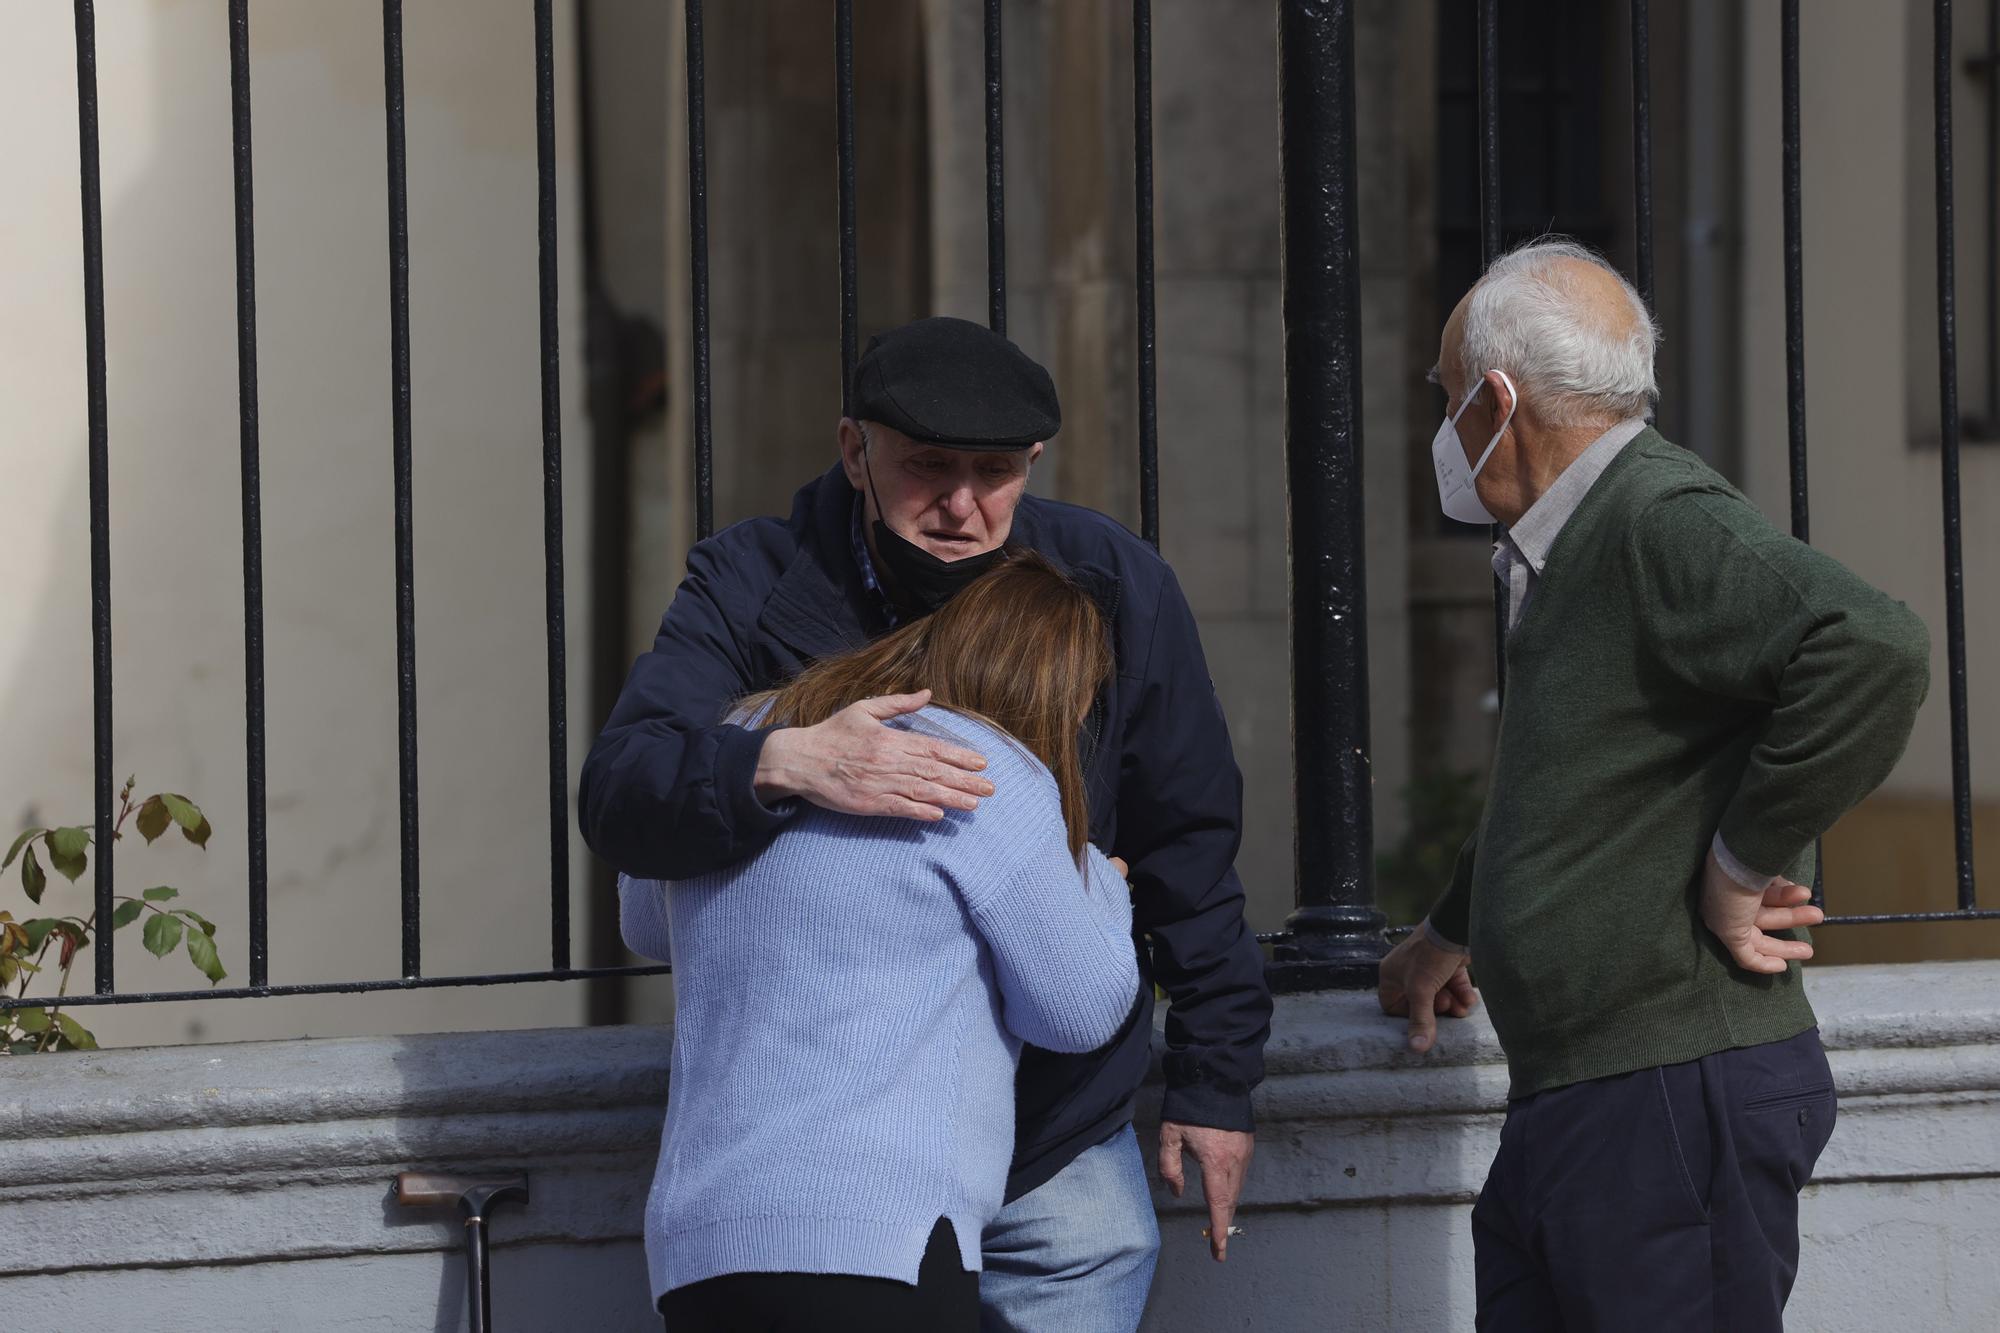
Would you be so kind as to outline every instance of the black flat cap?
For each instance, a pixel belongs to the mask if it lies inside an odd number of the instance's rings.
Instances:
[[[871,338],[854,371],[852,416],[882,423],[918,441],[967,450],[1017,450],[1051,438],[1060,428],[1060,408],[1050,374],[1002,335],[967,320],[940,316],[915,321]]]

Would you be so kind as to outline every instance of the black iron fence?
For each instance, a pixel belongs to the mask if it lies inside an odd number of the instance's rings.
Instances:
[[[1296,804],[1295,910],[1274,945],[1273,982],[1289,988],[1371,984],[1387,924],[1374,906],[1365,609],[1354,0],[1277,0]],[[94,946],[94,990],[64,1005],[396,990],[657,974],[663,967],[572,967],[571,950],[552,0],[533,0],[549,743],[550,966],[543,971],[425,977],[422,967],[413,555],[409,275],[401,0],[382,0],[390,275],[391,472],[394,482],[402,974],[394,978],[304,984],[273,982],[268,967],[264,640],[248,0],[228,0],[236,252],[246,685],[249,984],[184,992],[118,992],[112,931],[98,930]],[[109,457],[96,62],[92,0],[74,0],[88,401],[95,848],[93,887],[99,921],[113,916],[113,679],[110,646]],[[1942,521],[1957,906],[1939,911],[1831,917],[1835,923],[2000,919],[1976,905],[1972,845],[1956,371],[1951,74],[1952,0],[1934,0],[1937,289],[1943,439]],[[1143,536],[1159,544],[1149,0],[1133,0],[1138,460]],[[698,536],[713,528],[703,0],[685,0],[691,277],[693,493]],[[1809,539],[1802,252],[1799,0],[1780,0],[1788,403],[1793,532]],[[852,0],[835,0],[832,54],[836,64],[841,368],[844,387],[857,355],[857,306]],[[983,0],[989,323],[1005,331],[1005,158],[1002,138],[1002,0]],[[1498,0],[1476,0],[1481,249],[1487,260],[1502,248]],[[1649,0],[1630,0],[1637,286],[1653,300]],[[1994,357],[1994,228],[1988,227],[1987,359]],[[1992,25],[2000,25],[2000,0],[1989,0],[1988,79],[2000,78]],[[0,1008],[42,1005],[46,999],[0,999]],[[1496,630],[1505,628],[1505,604],[1496,605]]]

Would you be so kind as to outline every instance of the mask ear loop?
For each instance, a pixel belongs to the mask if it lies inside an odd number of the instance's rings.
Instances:
[[[1498,374],[1506,385],[1514,403],[1471,470],[1470,476],[1475,478],[1483,468],[1505,433],[1518,406],[1518,393],[1513,382],[1504,371],[1496,369],[1490,373]],[[1475,389],[1460,409],[1460,416],[1469,406],[1480,390]],[[1485,382],[1482,378],[1480,387],[1484,387]],[[1455,427],[1457,418],[1452,420]]]
[[[877,511],[877,521],[886,522],[878,493],[872,478],[872,443],[864,423],[857,421],[856,424],[863,441],[864,472],[867,482],[869,494],[874,501]]]

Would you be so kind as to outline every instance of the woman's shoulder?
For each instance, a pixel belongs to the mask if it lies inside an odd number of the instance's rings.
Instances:
[[[978,752],[988,760],[984,775],[995,784],[997,798],[1013,779],[1014,787],[1026,787],[1040,797],[1044,792],[1052,800],[1056,791],[1054,778],[1044,763],[1015,738],[992,723],[936,705],[929,705],[917,712],[893,720],[891,724]]]

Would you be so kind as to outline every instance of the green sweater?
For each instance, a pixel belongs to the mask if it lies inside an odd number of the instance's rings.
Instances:
[[[1616,457],[1556,538],[1530,602],[1506,644],[1507,689],[1488,795],[1479,828],[1460,855],[1451,886],[1430,918],[1441,935],[1469,943],[1475,974],[1509,1061],[1512,1096],[1791,1037],[1815,1024],[1797,964],[1780,976],[1738,970],[1698,917],[1702,867],[1715,833],[1745,866],[1809,883],[1815,839],[1886,777],[1903,750],[1929,683],[1929,632],[1917,616],[1825,555],[1775,530],[1749,501],[1693,456],[1646,429]]]

